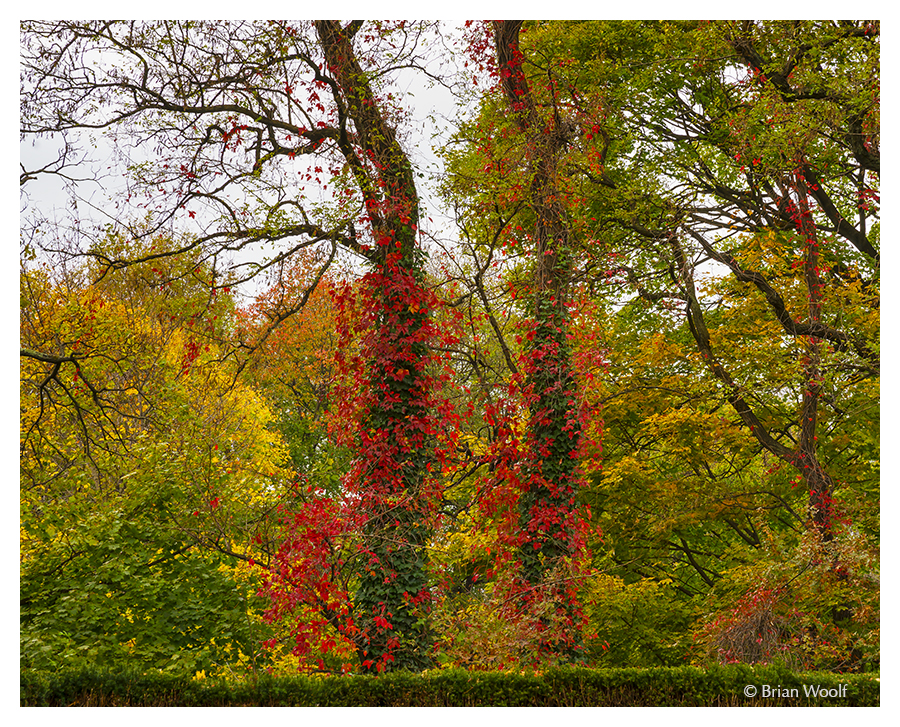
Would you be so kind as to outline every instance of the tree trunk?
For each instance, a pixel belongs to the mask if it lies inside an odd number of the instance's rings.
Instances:
[[[370,407],[361,435],[362,481],[358,483],[359,505],[365,517],[362,561],[354,604],[354,618],[361,630],[358,647],[363,666],[378,671],[400,668],[422,670],[430,665],[432,642],[427,625],[427,547],[432,503],[426,490],[428,457],[429,394],[425,370],[429,354],[425,329],[429,318],[422,282],[422,253],[417,244],[419,205],[412,166],[381,113],[367,78],[354,55],[351,38],[358,27],[354,22],[344,28],[334,21],[316,21],[316,27],[330,72],[341,88],[355,131],[355,139],[368,163],[359,162],[346,136],[341,141],[365,199],[376,247],[371,257],[375,269],[367,278],[370,303],[377,312],[367,352],[371,372],[368,380]]]
[[[575,596],[571,583],[560,581],[565,558],[573,556],[578,483],[576,454],[581,428],[576,402],[576,388],[569,343],[569,317],[566,304],[572,263],[569,227],[560,191],[556,183],[560,155],[567,145],[566,128],[555,112],[549,122],[540,119],[522,64],[519,37],[522,21],[495,21],[494,26],[499,74],[511,113],[523,135],[531,160],[530,206],[534,214],[533,249],[535,257],[533,311],[533,336],[525,365],[527,395],[529,399],[531,446],[527,490],[521,494],[519,509],[523,541],[520,548],[521,575],[535,598],[548,598],[558,615],[572,625]],[[577,629],[570,629],[568,645],[545,645],[549,650],[568,654],[577,640]]]

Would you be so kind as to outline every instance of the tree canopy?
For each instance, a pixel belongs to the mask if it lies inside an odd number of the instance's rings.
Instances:
[[[411,21],[29,21],[21,23],[21,140],[60,150],[54,162],[21,162],[21,659],[23,668],[43,669],[78,660],[207,673],[296,668],[331,673],[462,666],[481,670],[576,662],[600,666],[781,662],[799,670],[879,668],[880,24],[876,21],[470,21],[463,26]],[[456,100],[433,178],[418,164],[422,145],[401,89],[411,74],[431,80]],[[70,208],[52,214],[30,191],[46,176],[64,182]],[[448,214],[441,229],[424,212],[431,189]]]

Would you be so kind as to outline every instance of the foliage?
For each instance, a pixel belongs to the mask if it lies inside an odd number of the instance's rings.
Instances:
[[[254,616],[256,586],[247,566],[250,533],[273,503],[272,489],[283,455],[278,438],[269,433],[270,409],[250,388],[234,383],[217,361],[216,329],[226,324],[230,303],[215,302],[198,311],[188,286],[147,284],[156,274],[145,266],[133,269],[127,281],[79,282],[75,275],[56,281],[45,271],[23,271],[22,344],[34,352],[72,351],[71,357],[52,363],[28,354],[23,359],[22,397],[21,618],[23,666],[56,667],[68,663],[144,663],[175,671],[213,670],[248,665],[258,659],[263,627]]]
[[[595,666],[608,667],[625,664],[636,667],[677,666],[685,664],[691,656],[692,641],[689,635],[694,619],[691,609],[682,602],[671,582],[660,581],[649,578],[626,584],[621,578],[607,576],[593,579],[588,582],[583,598],[591,631],[591,638],[586,644],[586,662]]]
[[[765,558],[729,572],[716,593],[720,603],[715,618],[708,621],[701,632],[701,643],[706,646],[714,659],[724,663],[783,663],[796,670],[865,671],[878,669],[879,611],[879,577],[876,552],[871,541],[853,527],[843,529],[826,548],[813,534],[808,532],[798,547],[768,533]]]
[[[289,451],[293,471],[301,481],[315,480],[316,486],[333,495],[339,490],[341,473],[348,467],[349,452],[338,445],[330,430],[340,372],[337,362],[339,343],[338,312],[333,304],[338,285],[328,272],[323,272],[321,254],[300,250],[290,265],[269,276],[269,287],[256,296],[252,304],[236,310],[237,322],[249,350],[241,375],[253,383],[269,403],[277,418],[279,430]]]
[[[319,676],[370,671],[388,678],[304,681],[316,700],[419,703],[413,677],[383,672],[424,670],[463,703],[491,683],[505,704],[545,703],[554,678],[595,696],[593,676],[553,670],[563,662],[642,667],[612,699],[643,703],[638,687],[652,684],[665,703],[738,703],[699,686],[757,673],[794,685],[786,670],[872,670],[879,665],[880,129],[880,24],[876,21],[469,21],[458,36],[423,22],[31,22],[22,24],[22,138],[52,138],[62,151],[54,163],[22,171],[21,446],[22,665],[51,670],[65,663],[151,666],[178,674],[297,668]],[[397,73],[403,68],[426,71],[461,101],[438,187],[459,231],[452,239],[428,226]],[[107,203],[83,196],[82,173],[100,136],[116,150],[108,173],[128,181]],[[68,228],[29,200],[31,181],[48,174],[64,180],[73,198]],[[772,664],[771,670],[653,670],[685,664]],[[451,48],[463,67],[454,75],[427,58]],[[110,213],[113,224],[87,222],[84,205]],[[535,669],[552,676],[486,674]],[[252,303],[237,302],[258,284]]]
[[[811,672],[798,674],[775,668],[740,666],[701,670],[694,667],[593,670],[578,668],[549,669],[541,673],[471,672],[460,670],[441,670],[415,674],[400,672],[380,676],[350,676],[341,678],[289,677],[271,678],[266,675],[252,680],[187,679],[168,675],[65,670],[55,674],[24,672],[21,679],[21,706],[351,706],[456,707],[489,706],[529,707],[722,706],[878,706],[880,702],[879,680],[871,675],[839,675]],[[747,686],[778,685],[779,693],[747,697],[743,689]],[[817,687],[816,694],[807,695],[803,687]]]

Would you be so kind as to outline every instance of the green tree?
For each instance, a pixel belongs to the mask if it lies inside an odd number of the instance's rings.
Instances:
[[[699,25],[671,48],[693,54],[694,62],[658,60],[649,71],[667,81],[669,87],[638,116],[642,128],[634,131],[638,153],[662,171],[661,187],[677,190],[666,198],[658,194],[654,209],[624,220],[670,269],[668,286],[650,295],[684,301],[687,322],[696,346],[741,421],[767,451],[796,469],[806,484],[812,521],[830,538],[829,510],[835,484],[817,455],[822,428],[816,425],[822,400],[823,365],[878,376],[876,328],[861,332],[840,313],[842,296],[831,297],[827,289],[852,288],[856,276],[873,287],[879,258],[870,238],[877,239],[878,226],[872,223],[873,206],[834,218],[835,200],[854,201],[876,192],[870,183],[871,165],[859,161],[851,143],[852,108],[877,114],[877,97],[873,100],[871,72],[877,72],[877,39],[867,24],[719,24]],[[787,341],[805,362],[794,375],[803,391],[792,413],[784,412],[781,421],[769,419],[745,392],[753,390],[722,357],[706,323],[708,306],[696,272],[702,258],[715,260],[764,303],[766,315],[777,323],[769,339],[772,351]],[[792,250],[793,275],[774,281],[784,268],[764,272],[739,237],[748,234],[778,255]],[[747,47],[767,55],[765,70],[746,61]],[[771,69],[776,67],[795,80],[795,99]],[[834,53],[835,70],[816,73],[813,66]],[[825,362],[826,347],[851,360]],[[827,124],[846,123],[844,137],[833,134]],[[738,69],[738,77],[729,77],[728,68]],[[761,407],[773,408],[762,396]]]
[[[221,346],[215,342],[229,322],[234,305],[225,294],[211,300],[207,289],[191,282],[195,269],[189,265],[184,278],[171,268],[168,283],[156,284],[162,272],[146,264],[130,268],[127,276],[88,282],[97,270],[71,271],[63,276],[40,267],[22,271],[21,490],[21,655],[23,667],[54,668],[74,664],[139,665],[181,672],[220,672],[265,664],[261,643],[269,631],[254,613],[262,607],[255,595],[258,585],[250,571],[252,535],[276,503],[275,488],[284,454],[279,438],[268,431],[273,414],[251,389],[233,382],[233,372],[220,362]]]

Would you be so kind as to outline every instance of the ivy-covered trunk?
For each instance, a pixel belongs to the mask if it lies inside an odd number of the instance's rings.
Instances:
[[[576,386],[571,359],[567,295],[572,264],[571,243],[562,194],[556,183],[560,155],[567,147],[569,130],[554,109],[550,119],[541,118],[522,66],[523,56],[519,48],[519,32],[523,21],[499,21],[494,24],[497,58],[501,84],[514,119],[525,138],[531,160],[530,208],[534,216],[533,253],[535,257],[531,344],[525,361],[530,443],[527,484],[519,499],[521,537],[520,564],[526,600],[531,599],[544,627],[552,626],[557,633],[544,647],[560,655],[571,655],[579,637],[575,622],[577,608],[576,585],[571,580],[567,560],[576,557],[578,467],[576,455],[581,428],[576,399]]]
[[[400,668],[421,670],[429,666],[432,647],[428,626],[427,548],[434,501],[429,488],[428,467],[434,426],[431,414],[429,374],[430,298],[422,286],[424,255],[418,245],[419,205],[412,166],[380,110],[372,88],[353,52],[352,39],[358,26],[353,23],[343,28],[335,21],[317,21],[316,26],[329,69],[340,86],[355,132],[352,144],[346,132],[339,141],[363,195],[375,245],[370,256],[374,268],[363,281],[370,326],[362,345],[369,374],[359,383],[368,406],[360,432],[354,485],[364,530],[352,616],[358,629],[357,647],[363,667],[380,672]]]
[[[566,311],[559,306],[552,289],[538,289],[535,294],[534,336],[528,356],[527,385],[529,395],[532,448],[531,456],[532,476],[520,502],[521,527],[526,536],[521,551],[522,574],[531,583],[538,584],[560,559],[572,555],[572,532],[577,490],[577,465],[576,452],[581,425],[575,407],[576,385],[573,375],[567,338],[568,322]]]
[[[354,600],[354,611],[366,637],[360,644],[362,665],[375,669],[402,668],[420,670],[429,667],[432,642],[428,629],[427,550],[434,507],[427,470],[431,458],[429,442],[433,434],[427,384],[428,349],[424,341],[428,318],[415,269],[409,268],[403,254],[389,253],[369,279],[376,286],[368,292],[378,311],[367,354],[372,366],[369,382],[371,403],[361,435],[361,468],[358,473],[359,505],[364,515],[364,537],[359,584]],[[394,247],[396,236],[385,233],[386,248]],[[415,255],[412,240],[399,246]]]

